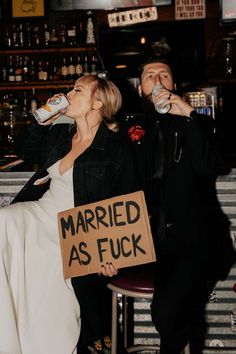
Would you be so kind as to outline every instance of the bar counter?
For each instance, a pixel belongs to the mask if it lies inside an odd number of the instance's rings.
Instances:
[[[204,354],[236,354],[236,264],[234,264],[228,277],[224,282],[219,282],[211,296],[207,309],[207,318],[209,325],[209,329],[206,341],[206,347]],[[217,193],[222,208],[229,218],[231,222],[231,236],[236,247],[236,169],[232,169],[229,173],[219,176],[216,183]],[[150,321],[150,301],[146,300],[135,300],[134,305],[135,309],[134,338],[135,344],[155,344],[159,343],[159,337]],[[0,171],[0,207],[8,205],[17,193],[34,173],[33,167],[31,171]]]

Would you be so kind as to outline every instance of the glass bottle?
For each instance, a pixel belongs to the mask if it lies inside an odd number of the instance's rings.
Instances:
[[[13,63],[13,58],[11,55],[9,58],[8,72],[7,74],[9,83],[10,82],[14,82],[15,80],[15,69]]]
[[[47,23],[44,23],[44,29],[43,38],[43,42],[44,46],[48,46],[49,44],[50,36],[50,32],[48,30]]]
[[[25,37],[23,29],[23,25],[21,23],[19,26],[19,30],[18,37],[19,45],[20,47],[24,47],[25,45]]]
[[[89,44],[94,44],[96,43],[94,29],[94,25],[92,17],[92,12],[90,11],[89,10],[87,14],[88,16],[86,30],[86,43]]]
[[[33,114],[37,109],[38,105],[38,101],[35,94],[35,88],[32,88],[32,95],[30,99],[30,112],[33,116]]]
[[[77,63],[75,68],[76,78],[79,78],[82,74],[83,76],[83,67],[81,63],[81,59],[79,54],[77,58]]]
[[[17,82],[21,82],[22,80],[23,69],[22,66],[22,57],[19,58],[19,56],[16,56],[15,74],[15,81]]]
[[[91,73],[89,74],[93,75],[97,75],[97,60],[96,56],[93,55],[92,58],[91,69]]]
[[[68,65],[67,70],[68,73],[67,78],[69,80],[74,80],[75,78],[75,65],[74,63],[73,58],[74,57],[70,56]]]
[[[86,55],[84,58],[83,73],[84,76],[88,76],[90,75],[89,71],[88,58]]]
[[[66,59],[64,56],[62,60],[61,71],[61,79],[63,80],[67,80],[68,72],[68,68],[67,64]]]

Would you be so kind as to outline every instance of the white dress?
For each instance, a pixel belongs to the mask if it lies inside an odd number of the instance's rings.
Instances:
[[[0,209],[0,354],[70,354],[76,352],[76,346],[80,332],[80,309],[70,281],[65,281],[63,277],[59,238],[57,223],[57,213],[70,208],[74,206],[72,175],[73,167],[61,176],[59,172],[59,160],[47,170],[51,179],[50,188],[39,201],[18,203]]]

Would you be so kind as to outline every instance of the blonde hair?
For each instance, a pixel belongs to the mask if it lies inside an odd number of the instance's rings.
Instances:
[[[122,103],[122,97],[120,92],[118,88],[112,81],[105,79],[100,78],[94,75],[89,75],[91,76],[81,77],[82,80],[93,84],[91,89],[92,93],[92,98],[94,97],[98,100],[102,102],[102,106],[100,110],[102,118],[110,129],[116,131],[118,130],[118,123],[116,122],[114,117],[121,107]]]

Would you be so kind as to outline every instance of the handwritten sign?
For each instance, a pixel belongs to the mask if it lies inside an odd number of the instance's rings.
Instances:
[[[64,279],[100,272],[101,268],[106,262],[111,262],[116,268],[120,268],[152,262],[156,260],[148,215],[143,191],[132,193],[81,206],[58,213],[58,224],[63,265]]]
[[[206,16],[205,0],[175,0],[175,19],[178,20],[183,20],[196,19],[205,18]]]

